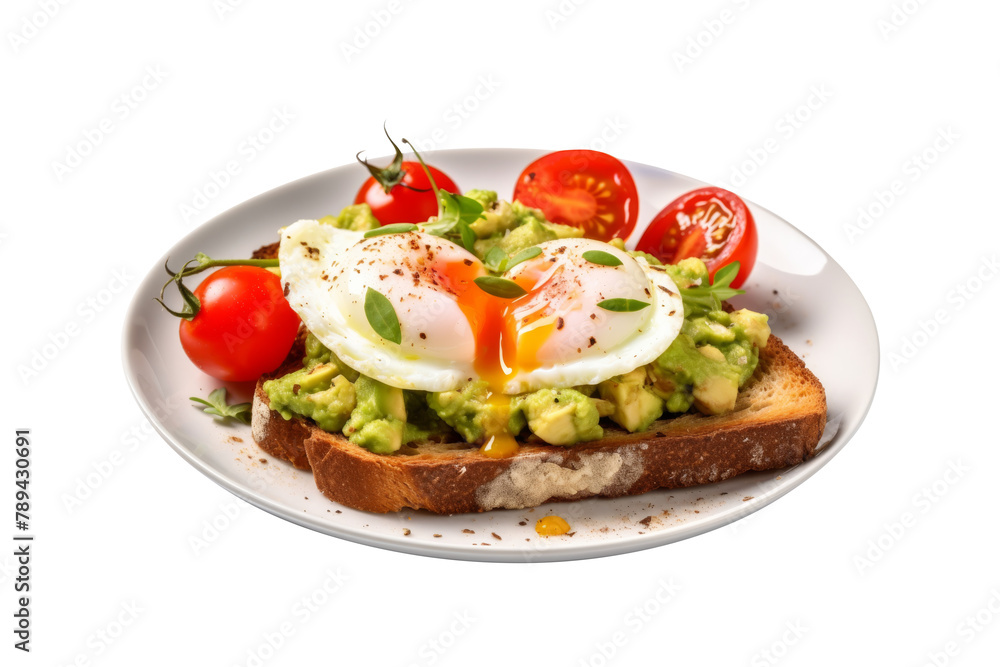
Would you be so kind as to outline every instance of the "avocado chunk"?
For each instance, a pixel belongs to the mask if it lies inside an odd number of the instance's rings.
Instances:
[[[600,439],[603,435],[603,430],[599,424],[600,414],[594,400],[573,389],[542,389],[516,398],[517,407],[524,413],[529,430],[547,443],[555,445],[571,445],[581,442]]]
[[[758,348],[765,349],[770,333],[767,315],[750,311],[746,309],[742,309],[730,313],[732,325],[736,333],[744,337],[754,344]]]
[[[317,220],[321,223],[328,224],[341,229],[356,231],[367,231],[381,227],[380,223],[375,217],[368,203],[363,203],[345,206],[337,216],[328,215]]]
[[[407,421],[403,391],[362,375],[355,381],[356,405],[343,428],[343,433],[353,443],[379,454],[388,454],[396,451],[403,445],[405,428]]]
[[[731,411],[735,406],[738,390],[737,378],[725,375],[711,375],[704,378],[694,386],[692,393],[695,407],[704,414],[714,415],[721,414]]]
[[[490,237],[495,234],[501,234],[517,225],[519,221],[514,214],[509,202],[498,200],[496,191],[474,189],[468,191],[463,195],[478,202],[484,210],[480,218],[470,224],[470,227],[479,239]]]
[[[355,387],[339,370],[335,364],[319,363],[264,383],[263,388],[268,395],[271,409],[279,413],[286,421],[297,415],[311,418],[323,431],[338,432],[343,428],[356,405]]]
[[[736,332],[728,326],[728,315],[721,311],[715,311],[725,317],[725,323],[720,321],[718,317],[696,317],[685,320],[681,331],[690,336],[697,345],[706,343],[716,345],[736,341]]]
[[[703,261],[698,258],[685,258],[674,264],[667,264],[663,265],[666,272],[671,278],[678,288],[685,288],[702,284],[708,281],[709,276],[707,268]]]
[[[484,190],[482,189],[472,189],[465,192],[464,196],[474,200],[482,206],[485,212],[499,205],[497,191]]]
[[[498,396],[491,396],[487,382],[481,380],[469,383],[457,390],[427,394],[427,405],[447,424],[456,431],[469,443],[482,442],[489,435],[506,432],[515,437],[526,425],[524,414],[515,407],[513,400]]]
[[[610,415],[611,419],[630,432],[644,431],[662,415],[665,401],[646,387],[647,374],[644,367],[600,383],[599,388],[601,398],[614,404],[614,412]]]
[[[584,230],[574,226],[551,222],[545,222],[544,225],[549,231],[555,234],[555,238],[559,239],[570,238],[580,238],[583,236]]]

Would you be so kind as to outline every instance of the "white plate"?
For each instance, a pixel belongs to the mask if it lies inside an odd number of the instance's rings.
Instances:
[[[784,470],[743,475],[720,483],[624,498],[555,503],[524,511],[497,510],[477,515],[440,516],[416,510],[381,516],[357,511],[327,501],[316,489],[311,475],[265,455],[253,444],[249,427],[219,424],[194,407],[188,396],[204,396],[220,383],[198,371],[186,358],[177,339],[176,322],[153,301],[165,279],[162,267],[167,256],[177,265],[201,251],[213,257],[245,257],[257,247],[277,240],[277,229],[296,220],[335,213],[352,200],[365,172],[355,163],[297,180],[247,201],[194,230],[157,262],[139,287],[127,314],[122,341],[125,374],[139,405],[164,439],[197,470],[244,500],[295,523],[337,537],[384,548],[423,555],[485,561],[548,561],[587,558],[628,552],[675,542],[730,523],[782,497],[826,464],[858,429],[872,401],[878,376],[879,350],[874,320],[864,298],[843,269],[807,236],[769,211],[749,203],[759,228],[760,252],[745,294],[732,302],[768,314],[773,331],[801,356],[827,389],[829,422],[822,449],[811,460]],[[508,197],[521,170],[543,151],[512,149],[446,150],[429,155],[430,161],[451,175],[463,187],[491,188]],[[632,238],[638,239],[647,220],[674,198],[705,183],[650,166],[628,163],[640,193],[640,224]],[[536,519],[556,513],[571,522],[572,535],[542,538],[533,531]],[[236,386],[236,399],[249,400],[249,388]]]

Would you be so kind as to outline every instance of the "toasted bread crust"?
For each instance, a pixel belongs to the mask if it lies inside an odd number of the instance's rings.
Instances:
[[[484,456],[474,447],[429,443],[409,447],[393,455],[376,455],[338,435],[324,431],[307,419],[286,420],[270,408],[262,382],[301,367],[301,340],[294,346],[285,365],[258,381],[254,399],[253,438],[266,452],[297,467],[312,470],[319,490],[329,499],[352,508],[374,512],[389,512],[409,508],[449,514],[535,506],[547,501],[635,495],[659,488],[676,488],[721,481],[742,473],[786,467],[811,457],[826,423],[826,399],[822,385],[791,350],[772,334],[753,378],[741,391],[734,412],[716,417],[693,414],[658,421],[646,432],[632,434],[612,424],[605,427],[604,439],[569,447],[545,446],[532,436],[513,457],[497,459]]]

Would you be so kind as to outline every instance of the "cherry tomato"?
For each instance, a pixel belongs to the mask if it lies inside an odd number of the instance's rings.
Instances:
[[[531,163],[521,174],[514,189],[513,198],[528,206],[541,209],[549,221],[582,228],[586,237],[604,241],[617,237],[626,238],[635,226],[638,210],[638,194],[633,178],[624,164],[612,156],[594,150],[565,150],[548,154]]]
[[[370,206],[376,219],[383,225],[398,223],[420,223],[438,214],[438,203],[430,183],[419,162],[403,161],[401,167],[404,173],[401,182],[391,187],[388,193],[374,177],[370,177],[363,183],[354,201],[355,204],[366,203]],[[455,182],[443,172],[432,166],[427,166],[439,189],[455,194],[460,194]]]
[[[194,291],[201,304],[201,310],[190,320],[181,320],[179,332],[181,344],[191,361],[204,372],[223,381],[241,381],[254,380],[278,367],[286,357],[296,337],[300,320],[283,295],[280,280],[277,275],[263,268],[246,266],[231,266],[222,268],[208,276]]]
[[[707,187],[689,192],[675,200],[657,214],[641,238],[636,249],[653,255],[665,263],[674,263],[689,256],[702,258],[713,277],[716,270],[734,261],[740,261],[740,271],[730,285],[735,288],[743,283],[752,270],[756,259],[758,243],[757,231],[753,217],[746,205],[737,195],[718,187]]]

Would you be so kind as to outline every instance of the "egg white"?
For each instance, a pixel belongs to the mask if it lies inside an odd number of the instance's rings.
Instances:
[[[476,342],[471,327],[453,295],[436,283],[433,274],[427,270],[428,257],[481,264],[470,252],[438,237],[417,233],[384,235],[365,239],[363,233],[339,229],[313,220],[301,220],[282,230],[279,257],[282,281],[287,287],[287,299],[309,330],[342,361],[359,372],[392,386],[438,392],[454,389],[475,377]],[[375,332],[364,313],[365,294],[369,286],[388,298],[396,311],[402,336],[401,344],[390,343]]]
[[[505,276],[512,279],[525,272],[543,270],[543,277],[532,294],[515,303],[515,316],[519,318],[537,311],[544,312],[543,324],[561,320],[561,328],[552,328],[537,357],[541,367],[516,373],[505,383],[504,393],[517,394],[548,387],[593,385],[652,362],[666,349],[679,333],[683,324],[683,304],[678,289],[666,272],[607,244],[594,240],[578,238],[548,241],[539,245],[542,255],[511,268]],[[623,298],[650,303],[649,307],[634,312],[612,312],[596,306],[601,300]],[[604,266],[583,259],[583,253],[593,250],[609,253],[621,261],[619,266]]]

